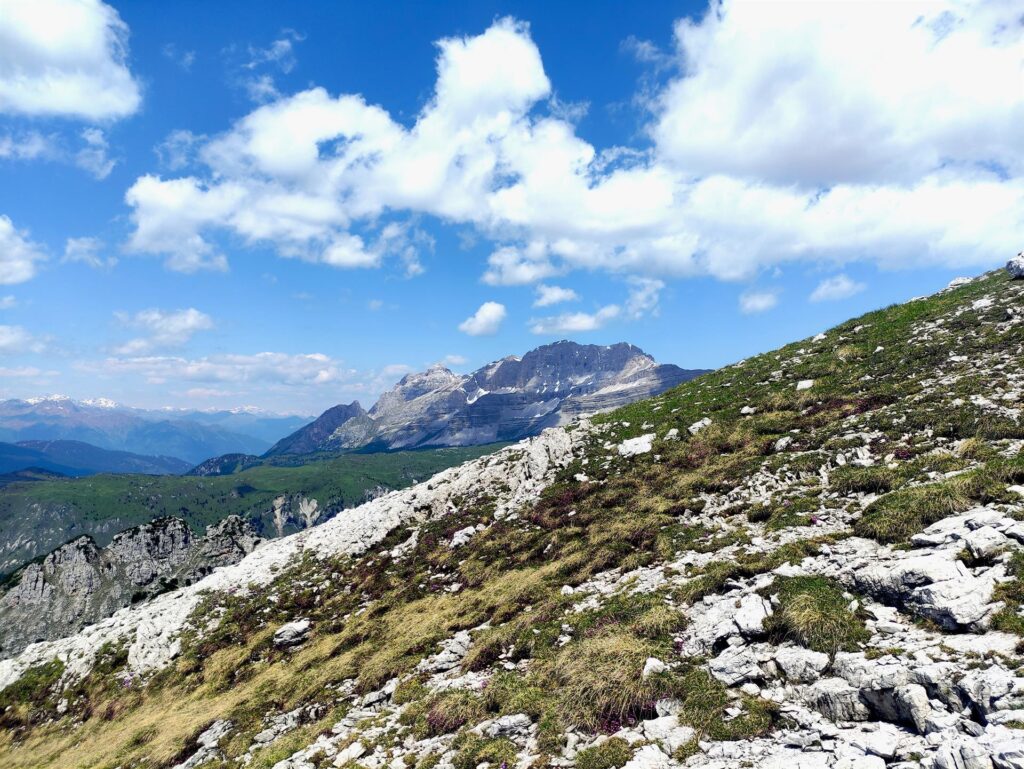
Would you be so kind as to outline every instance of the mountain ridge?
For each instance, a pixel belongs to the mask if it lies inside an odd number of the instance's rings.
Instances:
[[[0,401],[0,439],[7,442],[73,440],[90,444],[102,449],[152,456],[174,457],[195,465],[208,458],[229,453],[262,453],[275,441],[309,421],[302,417],[283,416],[248,410],[199,411],[195,410],[152,410],[123,406],[107,399],[76,400],[66,396],[47,396],[27,399],[9,399]]]
[[[393,388],[385,392],[367,412],[357,403],[336,406],[272,447],[264,456],[337,450],[386,450],[441,446],[469,445],[519,439],[539,433],[544,428],[565,423],[583,414],[604,411],[659,392],[706,372],[658,363],[634,344],[586,345],[564,340],[538,347],[520,356],[507,356],[462,376],[437,363],[422,372],[406,374]]]

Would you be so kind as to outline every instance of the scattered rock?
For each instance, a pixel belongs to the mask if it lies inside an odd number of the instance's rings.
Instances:
[[[630,457],[643,454],[648,453],[652,450],[653,441],[655,437],[655,433],[651,433],[625,440],[619,444],[617,450],[619,455],[623,457]]]
[[[279,648],[291,648],[300,645],[306,641],[312,628],[311,622],[307,619],[300,619],[284,624],[274,633],[273,640],[274,645]]]
[[[653,657],[651,657],[646,660],[642,673],[642,678],[646,679],[651,676],[664,672],[668,669],[667,665],[661,660]]]
[[[712,420],[708,417],[705,417],[700,420],[692,424],[687,428],[690,435],[694,436],[712,424]]]

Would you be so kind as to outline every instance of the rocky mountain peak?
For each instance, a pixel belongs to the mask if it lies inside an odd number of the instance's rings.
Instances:
[[[481,444],[522,438],[585,413],[603,411],[662,391],[703,372],[684,370],[672,365],[659,365],[635,345],[620,343],[606,346],[586,345],[564,340],[533,349],[522,356],[508,356],[462,376],[437,363],[423,372],[407,374],[368,411],[340,423],[333,409],[272,448],[268,455],[371,447],[388,449]],[[328,434],[324,425],[334,426]]]

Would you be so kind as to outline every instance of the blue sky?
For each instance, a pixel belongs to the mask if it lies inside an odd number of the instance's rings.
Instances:
[[[460,371],[564,337],[597,344],[630,340],[663,361],[690,367],[715,367],[811,334],[861,312],[939,289],[954,277],[993,268],[1024,247],[1024,33],[1013,3],[789,4],[755,3],[543,3],[113,2],[81,0],[0,0],[0,398],[58,392],[143,406],[256,406],[308,415],[356,397],[366,404],[404,373],[441,360]]]

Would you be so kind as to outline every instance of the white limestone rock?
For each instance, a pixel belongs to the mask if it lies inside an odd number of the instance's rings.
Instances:
[[[712,421],[709,417],[705,417],[700,420],[692,424],[687,428],[690,435],[694,436],[711,425]]]
[[[801,683],[812,683],[820,678],[821,673],[828,667],[831,658],[826,654],[795,646],[787,646],[781,648],[775,655],[775,661],[788,680]]]
[[[623,457],[631,457],[648,453],[652,450],[655,433],[649,433],[633,438],[625,440],[617,446],[618,454]]]

